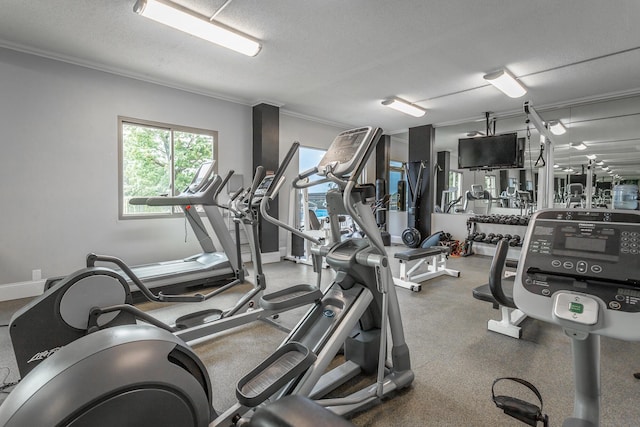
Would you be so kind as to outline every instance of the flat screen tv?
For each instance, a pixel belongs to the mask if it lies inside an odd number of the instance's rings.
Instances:
[[[510,133],[501,135],[459,139],[458,146],[458,169],[504,169],[523,168],[524,164],[524,148],[525,138],[517,138],[517,133]]]

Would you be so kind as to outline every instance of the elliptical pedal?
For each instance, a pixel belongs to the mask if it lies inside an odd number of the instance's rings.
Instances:
[[[290,381],[308,369],[316,361],[316,355],[303,345],[297,342],[290,342],[280,348],[248,374],[238,381],[236,389],[236,395],[240,403],[249,407],[255,407],[263,402]]]
[[[321,290],[316,286],[304,284],[300,284],[278,291],[265,295],[260,298],[259,305],[266,310],[280,311],[297,306],[305,305],[313,303],[321,299],[323,295]]]
[[[190,313],[180,317],[175,321],[175,327],[180,330],[194,327],[222,319],[223,311],[219,309],[207,309],[209,310],[204,310],[193,313]]]

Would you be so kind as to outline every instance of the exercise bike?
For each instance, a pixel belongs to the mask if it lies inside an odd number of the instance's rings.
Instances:
[[[550,209],[536,212],[531,218],[518,265],[513,292],[514,305],[527,316],[560,326],[571,341],[575,390],[573,414],[562,423],[566,427],[594,427],[600,425],[600,335],[627,341],[640,341],[640,330],[637,326],[640,316],[640,295],[637,241],[640,237],[640,212],[618,210]],[[493,394],[494,401],[505,413],[533,426],[541,422],[548,426],[548,419],[538,406],[510,396]],[[519,378],[515,380],[533,391],[542,402],[540,395],[532,384]]]
[[[385,249],[368,201],[373,194],[370,187],[357,185],[357,180],[382,133],[381,129],[366,127],[343,132],[336,138],[315,171],[323,178],[316,183],[335,182],[340,188],[327,197],[330,215],[349,214],[367,235],[367,239],[350,239],[325,247],[317,240],[313,252],[336,270],[336,278],[274,353],[238,382],[236,389],[237,404],[219,415],[211,406],[212,387],[204,365],[178,336],[155,326],[130,324],[108,327],[103,318],[125,313],[122,306],[97,308],[88,335],[70,343],[49,357],[24,378],[0,407],[0,424],[8,427],[30,425],[74,426],[78,425],[203,426],[253,425],[265,407],[294,399],[294,404],[283,405],[272,425],[284,425],[283,419],[297,407],[295,396],[309,397],[338,415],[348,415],[361,410],[410,385],[413,380],[408,347],[405,341],[399,306]],[[272,184],[261,201],[260,210],[264,218],[304,237],[309,237],[267,214],[268,205],[282,187],[284,172],[298,148],[294,144],[277,171]],[[361,374],[374,379],[365,386],[345,396],[327,398],[327,394]],[[343,350],[345,362],[327,371],[336,355]],[[300,183],[301,175],[293,185],[309,185]]]

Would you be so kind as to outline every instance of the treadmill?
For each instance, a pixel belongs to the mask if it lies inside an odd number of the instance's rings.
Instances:
[[[246,270],[242,264],[238,246],[233,240],[220,210],[221,206],[216,199],[234,172],[230,171],[224,179],[214,173],[214,161],[207,161],[200,166],[191,183],[183,192],[175,196],[168,196],[133,198],[128,202],[133,205],[162,206],[178,206],[182,209],[202,248],[203,252],[182,259],[152,263],[130,267],[136,276],[142,280],[148,288],[158,288],[175,290],[204,285],[214,285],[223,282],[244,281]],[[196,206],[201,206],[221,245],[223,251],[218,251],[202,220]],[[138,291],[137,286],[130,282],[132,293]],[[236,225],[236,240],[240,236]]]

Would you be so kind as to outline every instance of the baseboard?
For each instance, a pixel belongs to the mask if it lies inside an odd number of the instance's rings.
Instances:
[[[391,243],[402,244],[403,244],[402,237],[400,236],[391,235]]]
[[[275,251],[277,252],[263,253],[261,255],[262,263],[264,264],[275,263],[280,261],[281,260],[281,256],[279,251]]]
[[[45,280],[38,280],[34,281],[29,281],[6,284],[0,285],[0,301],[6,301],[38,296],[44,292],[44,288]]]

